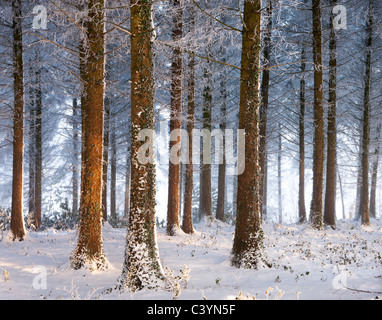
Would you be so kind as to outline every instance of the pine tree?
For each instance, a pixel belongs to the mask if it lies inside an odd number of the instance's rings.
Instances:
[[[107,268],[107,261],[103,250],[102,231],[102,172],[103,150],[104,83],[104,0],[91,0],[88,2],[86,23],[87,39],[82,43],[83,57],[81,76],[84,86],[84,90],[82,98],[82,163],[81,186],[80,217],[77,245],[71,258],[71,266],[75,269],[86,267],[101,270]]]
[[[145,142],[139,139],[140,130],[148,129],[151,133],[155,131],[154,112],[154,91],[152,42],[153,38],[152,11],[152,0],[131,0],[130,4],[131,16],[131,79],[132,83],[131,90],[131,175],[130,210],[122,274],[120,279],[122,287],[127,287],[135,290],[158,287],[164,278],[159,256],[156,238],[155,211],[156,203],[155,177],[156,177],[154,161],[143,162],[139,155],[139,150]],[[148,143],[151,150],[155,147],[151,138]]]
[[[313,227],[317,229],[322,228],[323,212],[323,186],[324,164],[324,122],[323,99],[323,77],[322,54],[321,15],[321,0],[312,0],[313,24],[313,52],[314,74],[314,125],[313,160],[313,189],[310,213],[310,220]]]
[[[246,0],[244,4],[242,39],[240,99],[239,128],[245,130],[245,168],[243,173],[238,176],[237,205],[237,211],[234,241],[232,251],[233,256],[232,261],[233,265],[239,267],[256,268],[260,257],[260,251],[262,247],[263,233],[261,226],[261,207],[259,191],[260,182],[259,151],[259,119],[258,114],[261,101],[259,96],[260,74],[260,42],[261,0]]]
[[[13,122],[13,170],[12,193],[12,205],[10,229],[11,235],[13,240],[23,240],[26,234],[23,217],[23,175],[24,153],[24,89],[23,56],[23,43],[22,20],[22,6],[20,0],[13,0],[12,3],[13,25],[13,73],[14,99]]]
[[[369,157],[370,135],[370,102],[371,80],[371,62],[372,56],[373,34],[373,0],[369,0],[368,12],[366,50],[365,73],[364,96],[363,104],[364,106],[363,112],[362,133],[361,158],[361,169],[360,202],[358,212],[358,214],[361,218],[362,224],[366,225],[370,224],[369,199]]]
[[[171,104],[170,133],[178,133],[181,128],[181,122],[182,86],[182,54],[179,42],[182,37],[182,9],[183,4],[181,0],[172,0],[171,3],[173,10],[173,25],[172,36],[176,46],[173,50],[172,55],[172,60],[171,91]],[[180,227],[180,168],[181,164],[177,161],[175,161],[177,157],[172,157],[170,154],[168,180],[168,200],[167,223],[167,234],[171,236],[176,234]],[[176,140],[170,138],[170,153],[171,155],[172,149],[177,150],[177,145],[179,146],[181,139],[180,134],[176,134]]]
[[[333,13],[331,19],[329,47],[329,88],[328,111],[327,145],[327,155],[326,178],[325,208],[324,213],[324,223],[333,227],[335,226],[336,206],[336,152],[337,135],[336,122],[337,86],[337,51],[336,49],[337,45],[336,32],[333,23]],[[332,0],[330,5],[335,6],[337,2],[336,0]]]

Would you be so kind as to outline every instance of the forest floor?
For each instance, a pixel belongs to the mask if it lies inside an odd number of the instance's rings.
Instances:
[[[258,270],[238,269],[230,266],[230,257],[234,228],[221,222],[210,225],[203,223],[195,225],[196,233],[192,235],[184,235],[172,237],[167,236],[164,229],[158,229],[158,243],[162,265],[172,277],[174,289],[178,283],[177,290],[142,290],[135,293],[113,291],[106,295],[106,290],[115,286],[122,269],[125,241],[125,229],[113,229],[107,223],[103,230],[104,248],[110,265],[106,271],[91,272],[86,270],[73,270],[69,268],[69,257],[76,244],[76,231],[61,231],[50,229],[39,232],[29,232],[26,241],[9,244],[5,239],[0,242],[0,299],[124,299],[171,300],[176,294],[178,299],[212,300],[235,299],[286,299],[290,300],[337,299],[382,299],[382,220],[372,220],[372,225],[365,227],[356,222],[339,221],[336,230],[328,229],[317,231],[306,225],[278,225],[264,224],[265,242],[267,261],[273,267],[261,266]]]

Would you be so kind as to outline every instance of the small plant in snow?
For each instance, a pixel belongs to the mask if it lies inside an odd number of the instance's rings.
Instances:
[[[174,296],[173,295],[173,300],[177,300],[181,292],[182,284],[184,289],[186,289],[188,285],[189,278],[190,278],[189,274],[191,269],[184,265],[184,269],[180,271],[180,275],[175,276],[173,270],[166,266],[165,269],[165,275],[166,279],[171,291],[173,292]]]

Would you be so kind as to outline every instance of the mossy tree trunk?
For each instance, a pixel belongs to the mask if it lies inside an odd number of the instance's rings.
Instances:
[[[86,267],[92,269],[104,269],[108,267],[103,249],[102,232],[102,182],[104,107],[104,42],[104,0],[89,0],[88,5],[88,15],[86,23],[87,38],[82,44],[84,60],[81,65],[81,78],[83,82],[84,90],[82,100],[82,163],[81,186],[80,217],[78,232],[78,242],[71,258],[71,266],[75,269]]]
[[[261,224],[261,206],[259,190],[261,174],[259,164],[259,115],[260,99],[259,95],[260,77],[260,44],[261,0],[248,0],[244,2],[244,9],[242,39],[241,70],[240,99],[239,128],[245,130],[245,168],[243,173],[238,176],[237,195],[237,208],[235,234],[232,252],[232,264],[237,267],[256,268],[259,261],[263,235]]]
[[[131,0],[130,4],[131,18],[131,127],[131,175],[130,210],[122,274],[120,279],[122,287],[127,287],[134,291],[144,288],[155,288],[159,286],[164,278],[160,262],[156,238],[155,213],[156,201],[155,176],[156,178],[154,159],[144,162],[140,157],[139,149],[145,144],[149,143],[149,148],[153,151],[154,143],[151,139],[142,142],[138,135],[141,130],[148,129],[150,133],[155,131],[153,61],[152,42],[153,34],[152,15],[152,0]]]

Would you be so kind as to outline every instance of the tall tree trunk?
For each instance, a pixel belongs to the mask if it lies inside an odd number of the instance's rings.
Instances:
[[[124,218],[128,221],[129,214],[130,210],[130,200],[131,180],[131,160],[130,151],[130,147],[129,145],[128,151],[128,155],[126,163],[126,167],[125,186],[125,194],[124,213]]]
[[[35,90],[33,86],[29,90],[30,101],[29,110],[29,140],[28,147],[29,169],[29,176],[28,199],[28,213],[34,216],[35,208],[35,163],[36,165],[35,156],[35,114]]]
[[[305,102],[305,81],[306,59],[305,49],[303,46],[301,53],[301,69],[300,92],[300,101],[299,124],[299,196],[298,200],[299,214],[299,223],[304,223],[306,220],[305,194]]]
[[[382,123],[378,124],[376,138],[377,136],[376,143],[377,145],[375,149],[374,157],[374,161],[372,169],[371,189],[370,192],[370,215],[372,218],[376,218],[376,198],[377,184],[378,170],[380,154],[380,144],[381,144],[379,140],[381,136],[381,129]]]
[[[163,272],[159,258],[159,252],[156,240],[155,211],[156,201],[155,176],[156,178],[154,158],[144,164],[140,157],[139,150],[145,143],[149,143],[149,147],[154,150],[154,142],[150,138],[148,142],[140,141],[138,134],[141,130],[148,129],[151,133],[155,133],[154,89],[152,39],[153,41],[152,0],[131,0],[130,4],[131,20],[131,79],[132,83],[131,90],[131,188],[129,223],[127,233],[125,254],[121,279],[121,285],[135,290],[143,288],[152,288],[158,286],[158,280],[164,279]]]
[[[223,133],[221,147],[222,149],[220,153],[223,159],[219,160],[218,183],[218,193],[216,215],[216,219],[221,220],[219,221],[224,221],[225,214],[226,192],[226,168],[225,149],[226,151],[225,134],[227,113],[226,108],[226,100],[227,98],[226,83],[224,78],[221,83],[221,100],[222,98],[221,112],[220,117],[221,115],[220,129]]]
[[[12,3],[13,25],[13,58],[14,102],[13,125],[13,157],[12,202],[10,229],[13,240],[23,240],[26,234],[23,217],[23,173],[24,151],[24,88],[23,65],[23,48],[22,25],[22,6],[20,0],[13,0]]]
[[[367,34],[366,51],[367,49],[366,58],[366,72],[365,77],[364,100],[363,123],[362,141],[361,158],[361,182],[360,205],[358,211],[361,218],[362,224],[366,225],[370,224],[369,199],[369,156],[370,134],[370,102],[371,80],[371,60],[372,50],[373,28],[373,15],[372,11],[373,5],[373,1],[369,0],[368,17]]]
[[[260,82],[260,48],[261,0],[246,0],[244,3],[244,9],[242,39],[241,70],[240,99],[239,128],[245,130],[245,168],[243,173],[238,176],[237,205],[237,211],[234,241],[232,251],[232,264],[237,267],[256,268],[260,258],[259,254],[262,246],[263,234],[261,227],[261,207],[259,191],[261,171],[259,165],[259,118],[258,114],[260,106],[259,88]]]
[[[313,45],[314,79],[314,134],[313,157],[313,189],[310,213],[310,218],[312,226],[317,229],[321,229],[323,225],[323,194],[324,160],[324,137],[325,139],[324,124],[323,97],[323,79],[322,56],[321,16],[321,0],[312,0],[313,5],[312,9],[313,13]]]
[[[93,269],[103,269],[107,268],[107,261],[103,250],[102,231],[102,167],[103,163],[104,91],[105,86],[104,81],[104,0],[90,0],[88,3],[88,14],[86,24],[87,38],[84,47],[84,55],[86,58],[82,65],[83,69],[81,73],[84,88],[82,112],[83,133],[82,162],[80,218],[78,236],[78,242],[71,258],[71,266],[75,269],[86,267]]]
[[[192,131],[194,128],[195,114],[195,59],[194,55],[189,55],[188,70],[187,99],[188,106],[187,107],[187,132],[189,141],[188,150],[188,162],[186,165],[184,193],[183,218],[182,225],[182,229],[185,233],[190,234],[194,232],[192,211],[193,189],[194,184],[193,177],[194,172],[192,159],[193,153],[192,151],[193,147],[193,138]],[[195,20],[195,11],[193,6],[189,7],[190,21],[190,33],[194,36]]]
[[[103,158],[102,181],[102,213],[103,221],[107,221],[108,213],[108,176],[109,158],[109,154],[110,120],[110,99],[106,96],[104,100],[105,107],[104,116],[104,124],[103,147]]]
[[[203,106],[203,143],[201,155],[200,176],[200,219],[209,218],[209,219],[213,217],[212,212],[212,201],[211,178],[211,149],[212,151],[211,140],[209,138],[211,131],[212,92],[212,84],[210,67],[209,66],[204,69],[204,78],[207,83],[204,88],[203,99],[204,99]],[[206,53],[209,57],[210,52]],[[208,66],[211,63],[207,62]]]
[[[259,130],[260,130],[259,151],[260,152],[259,159],[259,163],[261,171],[260,191],[260,195],[262,203],[262,208],[261,206],[263,220],[265,220],[267,215],[267,186],[266,179],[267,181],[266,170],[266,159],[267,161],[266,152],[267,118],[269,99],[270,69],[264,69],[262,73],[261,92],[260,121]],[[263,52],[264,62],[268,67],[270,66],[271,50],[272,16],[272,8],[273,0],[269,0],[269,4],[266,11],[268,19],[267,25],[263,40],[264,46]]]
[[[110,212],[111,216],[116,217],[117,211],[117,207],[116,203],[117,197],[116,193],[117,171],[117,155],[116,132],[116,123],[115,115],[112,119],[111,130],[110,142],[111,146],[110,173],[111,177],[110,178]]]
[[[279,129],[278,146],[278,203],[279,219],[279,223],[282,224],[283,222],[282,215],[283,211],[282,204],[282,127],[280,121],[278,125]]]
[[[78,114],[78,109],[77,98],[73,98],[72,106],[73,126],[73,146],[72,171],[73,169],[72,176],[72,213],[78,213],[79,195],[79,173],[78,175],[79,169],[79,137]]]
[[[41,227],[42,201],[42,101],[41,78],[41,68],[36,73],[36,86],[37,84],[36,93],[36,121],[35,125],[36,133],[35,138],[36,154],[35,175],[35,211],[34,213],[35,227],[38,231]]]
[[[330,36],[329,47],[329,88],[328,111],[327,145],[327,155],[326,178],[326,189],[325,200],[324,219],[324,223],[333,227],[335,226],[336,208],[336,130],[336,108],[337,100],[336,96],[337,76],[337,51],[336,49],[337,45],[336,34],[333,22],[333,13],[331,16]],[[334,6],[337,4],[337,0],[332,0],[330,5]]]
[[[173,25],[172,36],[176,46],[173,50],[172,55],[172,68],[171,91],[171,108],[170,129],[170,133],[181,129],[181,113],[182,91],[182,55],[181,50],[177,42],[181,40],[182,36],[182,0],[172,0],[171,3],[174,11],[173,16]],[[180,162],[174,163],[174,159],[170,155],[169,164],[168,187],[168,199],[167,222],[167,234],[172,236],[176,234],[180,227],[180,220],[179,216],[180,210]],[[176,145],[180,144],[181,137],[178,135],[176,140],[170,138],[170,151]]]

